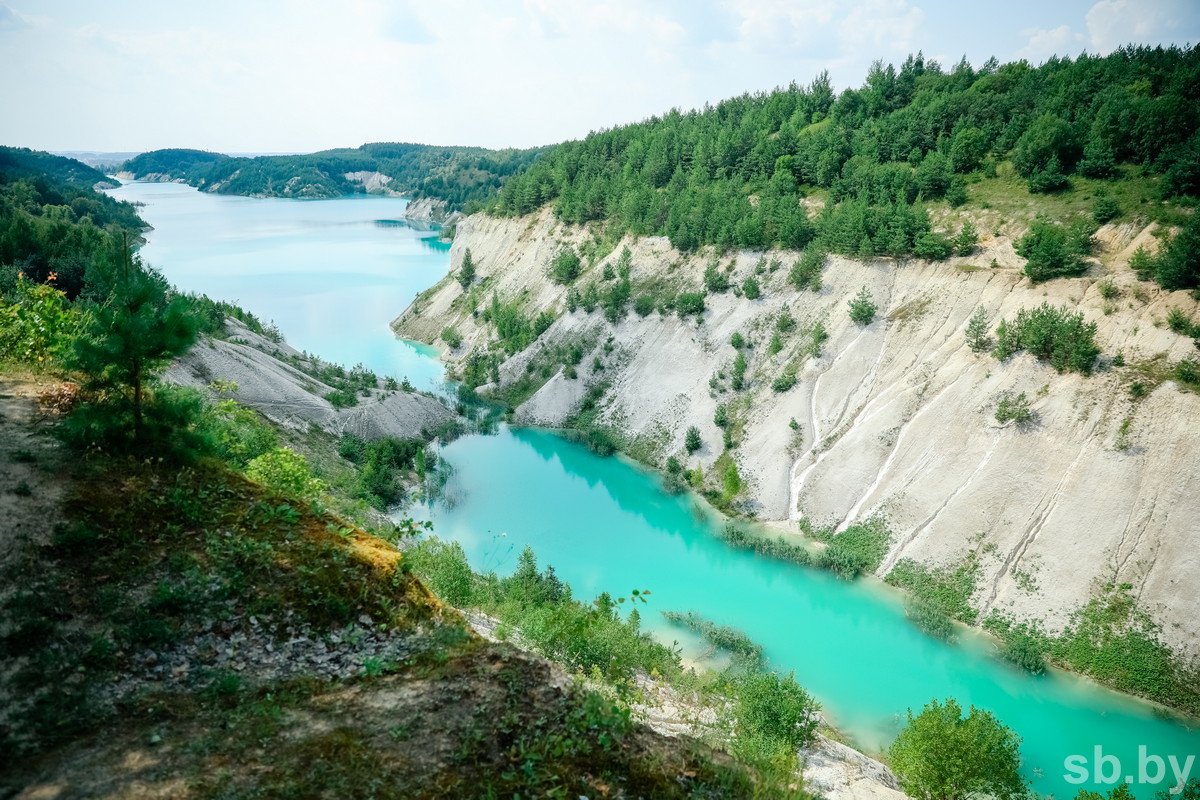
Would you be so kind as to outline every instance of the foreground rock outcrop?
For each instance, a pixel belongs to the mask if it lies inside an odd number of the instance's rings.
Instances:
[[[375,390],[353,407],[337,408],[326,398],[334,389],[286,360],[308,358],[284,343],[277,343],[256,334],[233,319],[226,322],[231,333],[229,340],[206,339],[198,343],[166,371],[164,378],[179,385],[206,388],[215,381],[231,381],[238,386],[231,396],[239,402],[256,410],[279,425],[305,431],[311,423],[333,434],[352,433],[369,440],[389,436],[402,438],[433,430],[456,419],[456,415],[432,396],[403,390]]]

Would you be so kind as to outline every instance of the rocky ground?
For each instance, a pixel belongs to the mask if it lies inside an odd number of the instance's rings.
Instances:
[[[237,389],[227,395],[240,403],[256,410],[277,424],[302,431],[312,424],[334,434],[354,433],[368,440],[388,436],[405,438],[423,430],[432,431],[456,419],[456,415],[435,398],[422,393],[381,388],[362,398],[355,407],[337,408],[324,398],[334,389],[297,367],[292,359],[309,359],[285,343],[272,341],[250,330],[231,318],[226,322],[230,337],[226,340],[208,338],[198,343],[166,371],[164,378],[177,384],[205,389],[217,380],[236,383]]]

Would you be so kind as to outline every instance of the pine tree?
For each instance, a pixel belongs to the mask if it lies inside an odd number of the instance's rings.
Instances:
[[[971,255],[976,246],[978,238],[974,227],[969,219],[963,223],[960,233],[954,240],[955,251],[957,255],[965,257]]]
[[[970,319],[966,327],[966,341],[973,352],[981,352],[989,349],[990,341],[989,342],[986,314],[983,309],[979,307]]]
[[[185,298],[168,296],[167,284],[159,274],[144,267],[132,254],[127,238],[123,238],[114,258],[99,268],[100,282],[108,287],[107,299],[89,308],[84,328],[75,344],[71,366],[85,373],[84,392],[99,399],[80,407],[67,429],[82,444],[141,453],[153,444],[166,445],[173,435],[186,433],[187,404],[156,403],[150,388],[156,374],[175,358],[184,353],[196,339],[198,323]]]
[[[855,297],[848,302],[850,318],[857,323],[866,325],[873,321],[878,307],[874,302],[869,290],[864,286]]]
[[[469,289],[473,283],[476,275],[476,268],[470,248],[467,248],[464,254],[463,261],[458,274],[457,279],[465,291]]]

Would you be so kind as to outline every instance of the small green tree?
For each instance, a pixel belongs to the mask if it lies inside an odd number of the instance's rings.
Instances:
[[[1155,280],[1165,289],[1172,291],[1183,289],[1195,289],[1200,287],[1200,216],[1193,214],[1182,230],[1169,244],[1155,265]]]
[[[980,352],[988,350],[990,346],[990,340],[988,334],[988,327],[985,309],[978,308],[969,320],[966,329],[966,341],[973,352]]]
[[[815,246],[806,248],[801,258],[796,261],[789,273],[789,280],[797,290],[808,289],[814,291],[819,291],[821,287],[821,270],[827,257],[826,253]]]
[[[700,433],[696,426],[690,426],[687,430],[685,436],[685,448],[689,454],[699,450],[702,444]]]
[[[978,241],[977,234],[970,220],[966,220],[963,224],[959,234],[954,241],[955,253],[960,256],[968,256],[973,253]]]
[[[966,187],[966,183],[961,176],[955,175],[951,180],[950,185],[946,192],[945,198],[952,208],[956,208],[961,206],[968,202],[969,198]]]
[[[1158,258],[1149,251],[1143,246],[1139,246],[1132,255],[1129,262],[1129,266],[1135,273],[1139,280],[1146,281],[1153,280],[1157,269]]]
[[[724,272],[721,271],[718,264],[715,260],[706,267],[704,274],[704,282],[706,290],[711,293],[724,293],[729,287],[729,282]]]
[[[743,351],[739,350],[735,358],[732,370],[731,381],[731,386],[734,391],[740,391],[744,388],[745,382],[745,375],[747,368],[747,361]]]
[[[458,273],[457,279],[464,291],[469,289],[473,283],[476,276],[476,266],[474,262],[470,248],[467,248],[464,254],[464,257]]]
[[[962,800],[975,794],[985,794],[1003,800],[1025,796],[1028,788],[1020,774],[1019,737],[988,712],[972,707],[965,719],[957,702],[951,697],[943,705],[933,699],[916,717],[909,709],[907,723],[888,751],[889,759],[904,792],[916,800]]]
[[[560,250],[552,259],[550,264],[549,275],[555,282],[565,285],[572,283],[578,276],[581,270],[581,259],[572,246],[567,246]]]
[[[748,276],[742,284],[742,292],[747,299],[753,300],[758,299],[761,295],[761,289],[759,283],[753,276]]]
[[[725,471],[723,476],[724,492],[724,498],[727,502],[736,496],[742,490],[742,480],[736,465],[736,463],[731,462]]]
[[[1102,194],[1096,198],[1093,208],[1092,214],[1093,218],[1097,224],[1104,224],[1120,216],[1121,212],[1121,208],[1118,202],[1107,194]]]
[[[704,295],[701,293],[681,293],[676,300],[676,310],[680,317],[685,317],[693,314],[699,316],[705,311]]]
[[[1000,396],[994,418],[1001,424],[1014,420],[1018,425],[1024,425],[1032,420],[1032,412],[1029,406],[1029,402],[1024,392],[1014,395],[1009,392],[1003,392]]]
[[[862,325],[866,325],[872,322],[878,309],[869,290],[864,285],[856,296],[848,302],[849,314],[852,321]]]
[[[100,267],[100,278],[108,287],[107,299],[88,308],[86,320],[68,362],[86,375],[83,389],[101,399],[81,406],[67,425],[68,438],[86,446],[94,445],[118,451],[141,452],[152,443],[163,445],[167,440],[186,433],[187,420],[177,418],[185,409],[162,402],[156,403],[150,387],[157,373],[194,343],[199,323],[185,297],[169,297],[166,281],[157,273],[145,268],[132,254],[127,240],[123,242],[114,261]]]
[[[722,403],[717,406],[714,413],[714,424],[722,428],[726,427],[729,423],[729,419],[727,405]]]

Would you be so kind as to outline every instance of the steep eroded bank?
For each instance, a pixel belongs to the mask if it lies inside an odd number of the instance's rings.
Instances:
[[[1130,584],[1133,597],[1162,627],[1162,639],[1185,655],[1200,653],[1200,625],[1186,602],[1200,570],[1192,535],[1200,504],[1193,455],[1200,450],[1200,397],[1165,377],[1168,366],[1195,354],[1191,339],[1171,331],[1163,322],[1172,308],[1197,317],[1195,300],[1138,281],[1126,265],[1136,246],[1151,241],[1152,226],[1105,226],[1097,235],[1101,256],[1086,276],[1031,285],[1007,235],[986,236],[972,256],[942,262],[829,259],[818,291],[797,291],[787,278],[797,252],[745,253],[719,258],[719,270],[734,287],[753,274],[763,293],[754,301],[730,292],[707,294],[701,320],[655,309],[643,317],[632,308],[612,323],[602,309],[567,311],[568,287],[548,279],[548,263],[566,244],[606,255],[585,268],[573,284],[580,293],[621,279],[602,277],[630,247],[632,298],[704,291],[703,273],[712,255],[684,256],[659,237],[603,244],[587,230],[562,224],[545,210],[529,218],[499,219],[477,215],[458,222],[450,276],[422,295],[393,324],[400,335],[444,346],[446,363],[462,371],[495,335],[487,313],[494,296],[531,319],[546,311],[555,319],[529,346],[502,358],[494,375],[516,405],[517,422],[562,426],[596,385],[598,422],[612,426],[638,456],[662,468],[670,455],[709,472],[710,485],[721,481],[724,432],[713,420],[724,404],[736,447],[730,450],[745,487],[735,504],[761,519],[843,527],[882,513],[894,535],[880,575],[906,558],[931,566],[979,563],[972,603],[981,620],[994,611],[1045,621],[1050,631],[1061,630],[1073,612],[1112,584]],[[963,329],[979,308],[990,326],[1044,302],[1081,312],[1097,325],[1096,341],[1103,352],[1094,374],[1061,373],[1025,352],[1004,361],[970,350]],[[997,423],[994,412],[1004,392],[1027,395],[1032,424]],[[879,306],[875,321],[863,327],[849,319],[846,303],[864,286]],[[732,389],[735,332],[749,341],[743,391]],[[470,248],[478,276],[469,295],[454,278]],[[688,426],[698,427],[703,445],[690,456],[683,445]],[[463,339],[455,349],[438,340],[449,327]],[[1136,381],[1146,390],[1140,399],[1129,391]],[[795,324],[777,325],[784,308]],[[819,322],[828,338],[813,335]]]

